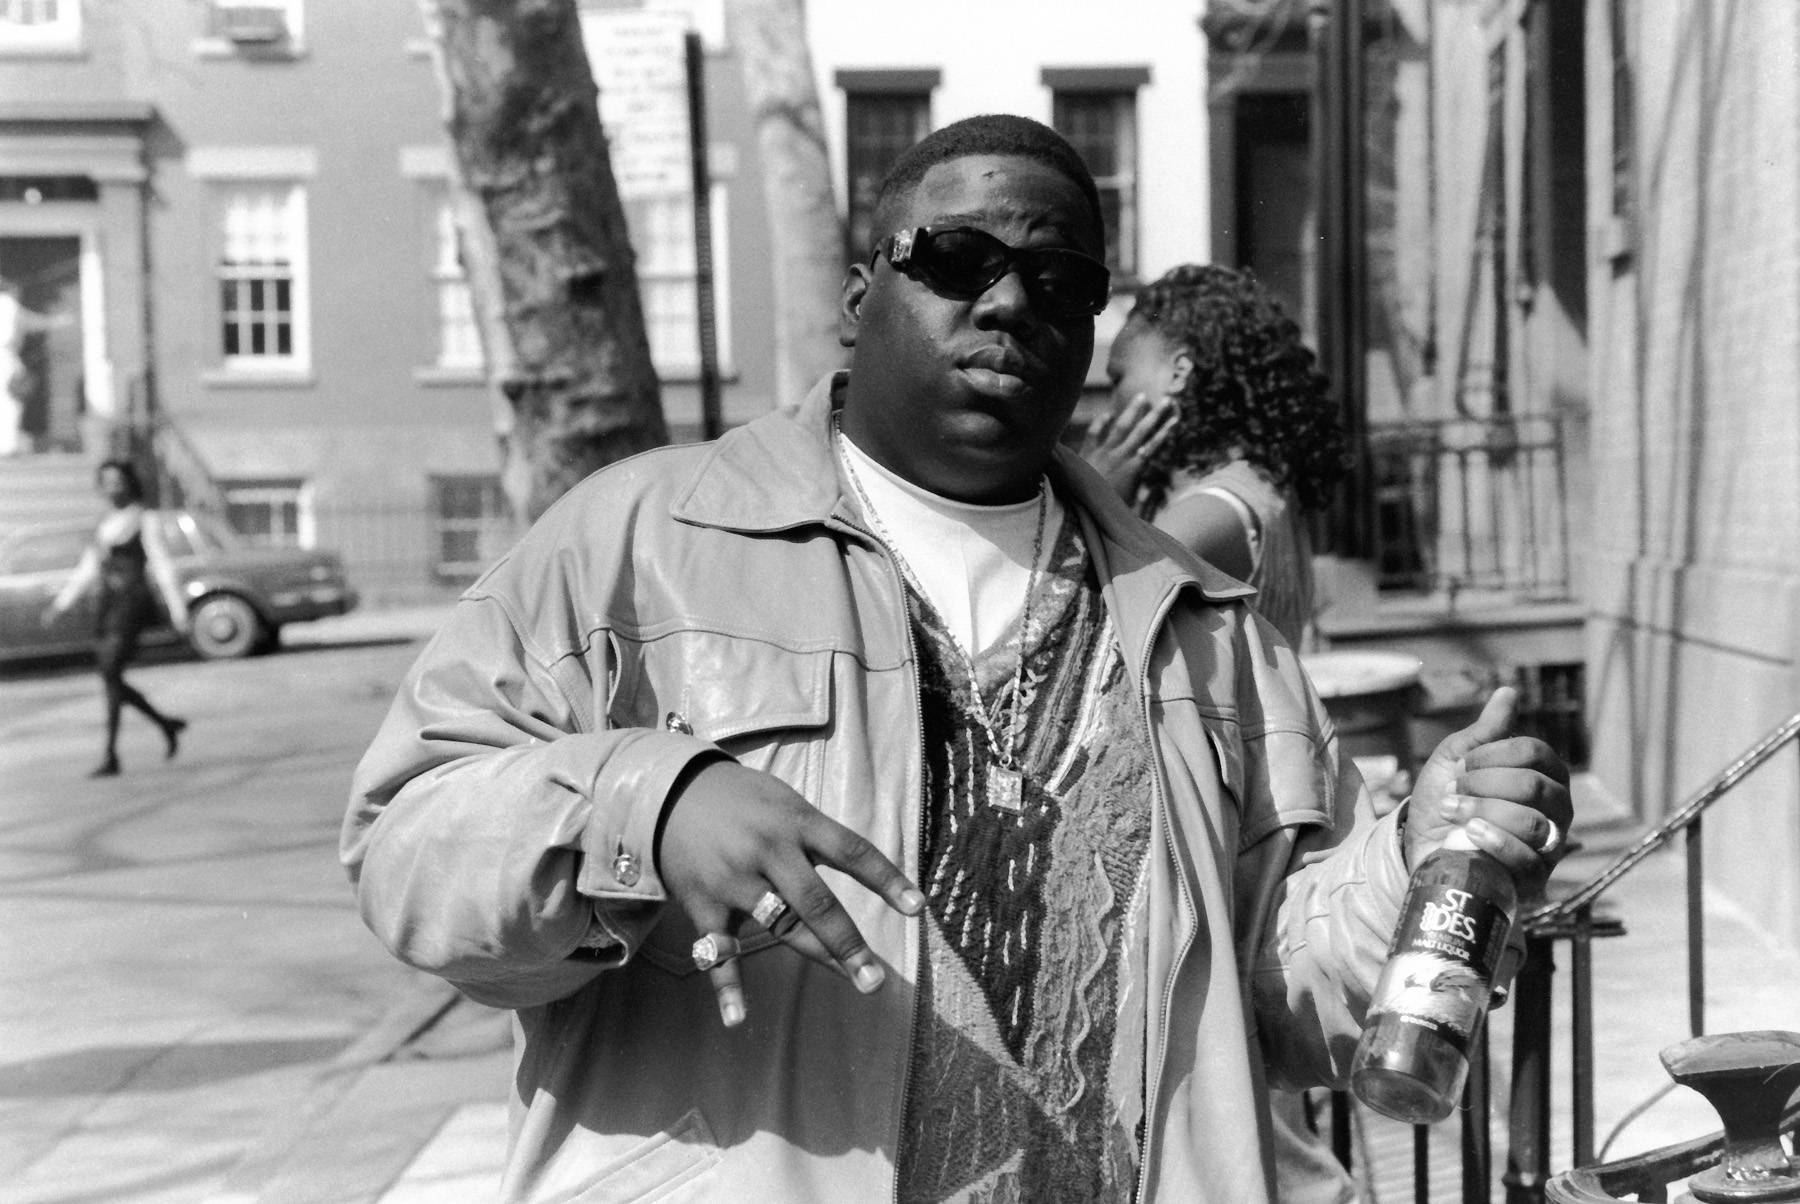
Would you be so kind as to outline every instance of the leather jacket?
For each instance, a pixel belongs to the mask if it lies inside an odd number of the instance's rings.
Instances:
[[[709,444],[662,448],[605,468],[570,492],[463,599],[415,664],[356,774],[340,847],[366,924],[403,961],[448,979],[477,1001],[515,1010],[515,1065],[505,1200],[841,1201],[892,1198],[915,1017],[919,926],[830,869],[823,870],[890,976],[872,997],[766,937],[748,940],[741,965],[750,1015],[739,1029],[722,1028],[708,980],[690,964],[691,925],[664,894],[651,853],[656,820],[679,772],[714,749],[780,777],[831,816],[862,833],[916,880],[923,778],[915,662],[900,576],[881,545],[855,524],[831,452],[827,402],[817,393],[799,413],[773,412]],[[1158,757],[1148,901],[1147,1117],[1139,1200],[1253,1202],[1270,1196],[1266,1076],[1291,1085],[1343,1081],[1406,883],[1394,816],[1378,821],[1293,653],[1244,604],[1249,588],[1212,570],[1133,515],[1076,456],[1060,452],[1051,477],[1088,543]]]

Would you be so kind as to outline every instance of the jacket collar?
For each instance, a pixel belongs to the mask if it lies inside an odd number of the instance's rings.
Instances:
[[[673,502],[672,515],[677,521],[748,534],[770,534],[845,518],[851,513],[842,493],[831,441],[831,416],[849,373],[841,371],[822,378],[798,407],[771,412],[730,431],[717,440]],[[1100,544],[1093,550],[1122,601],[1155,606],[1174,589],[1193,587],[1209,600],[1223,601],[1253,596],[1254,589],[1198,560],[1168,536],[1140,520],[1075,452],[1062,446],[1050,466],[1051,480]]]

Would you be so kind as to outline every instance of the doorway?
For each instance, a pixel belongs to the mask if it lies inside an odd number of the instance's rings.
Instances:
[[[0,455],[80,450],[82,418],[85,412],[84,347],[81,314],[79,237],[0,237]]]

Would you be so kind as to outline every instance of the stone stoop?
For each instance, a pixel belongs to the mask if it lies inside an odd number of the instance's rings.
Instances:
[[[82,453],[51,452],[0,458],[0,538],[24,525],[67,519],[96,517],[101,505],[94,488],[94,467],[98,458]]]

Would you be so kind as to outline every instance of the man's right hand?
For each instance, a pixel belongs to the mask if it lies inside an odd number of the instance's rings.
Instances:
[[[734,934],[765,892],[775,892],[799,920],[780,939],[804,955],[843,972],[866,994],[879,988],[885,975],[856,926],[815,866],[827,865],[852,877],[906,916],[920,913],[924,897],[894,864],[863,837],[826,816],[780,779],[726,759],[702,762],[682,777],[665,811],[659,849],[660,875],[672,899],[683,908],[698,933]],[[742,1023],[747,1007],[735,958],[709,970],[723,1021],[728,1027]]]

